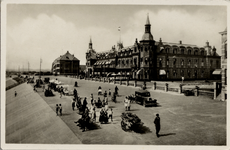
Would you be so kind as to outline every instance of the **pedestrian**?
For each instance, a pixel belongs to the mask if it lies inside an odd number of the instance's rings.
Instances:
[[[113,122],[113,116],[112,118],[113,112],[112,108],[108,111],[109,119],[111,118],[111,122]]]
[[[118,90],[119,90],[117,86],[115,88],[115,94],[118,95]]]
[[[93,107],[94,103],[93,94],[92,93],[90,97],[91,99],[91,104]]]
[[[104,96],[104,98],[107,97],[107,91],[105,91]]]
[[[131,105],[130,98],[127,98],[127,103],[128,111],[130,111]]]
[[[126,95],[124,102],[125,109],[127,112],[128,108],[128,99]]]
[[[17,96],[17,92],[15,90],[15,98]]]
[[[59,111],[61,117],[62,115],[62,107],[60,103],[59,105]]]
[[[75,105],[75,101],[73,99],[72,104],[72,109],[74,112]]]
[[[156,117],[154,121],[155,126],[156,130],[156,134],[158,138],[159,137],[160,125],[160,119],[159,114],[156,114]]]
[[[82,109],[83,107],[83,110],[84,112],[87,105],[87,98],[85,97],[84,99]]]
[[[60,94],[60,99],[62,97],[63,91],[63,87],[61,85]]]
[[[108,108],[108,97],[105,98],[105,104],[104,102],[105,106],[105,110],[109,109]]]
[[[93,115],[92,113],[93,121],[97,122],[96,121],[96,111],[94,106],[93,108]]]
[[[56,104],[56,113],[58,117],[59,108],[58,104]]]
[[[77,95],[77,91],[78,90],[74,89],[74,96],[76,100]]]
[[[109,88],[109,96],[111,96],[111,90]]]

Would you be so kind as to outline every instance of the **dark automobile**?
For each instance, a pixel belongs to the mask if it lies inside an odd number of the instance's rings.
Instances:
[[[149,91],[145,90],[138,90],[140,91],[135,91],[135,99],[136,103],[138,103],[146,107],[147,106],[157,106],[158,104],[156,99],[152,99]]]

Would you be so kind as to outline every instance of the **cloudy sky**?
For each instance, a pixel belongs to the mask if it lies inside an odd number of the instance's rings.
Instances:
[[[80,64],[86,64],[85,54],[88,48],[88,44],[91,36],[92,37],[93,47],[97,52],[108,50],[114,45],[116,45],[120,35],[124,46],[129,46],[133,44],[136,38],[140,41],[144,31],[144,27],[148,12],[151,25],[151,31],[155,41],[159,41],[159,38],[166,42],[179,42],[181,39],[184,44],[193,44],[199,46],[204,46],[206,41],[209,41],[210,45],[217,47],[217,51],[220,55],[220,36],[219,32],[223,31],[227,25],[227,6],[210,6],[204,5],[194,6],[184,5],[180,6],[174,5],[93,5],[67,4],[8,4],[6,8],[6,69],[14,69],[18,70],[19,66],[25,70],[28,68],[28,61],[31,69],[39,69],[39,61],[42,57],[42,69],[51,69],[51,65],[54,59],[62,55],[68,51],[76,56],[80,60]],[[117,28],[121,27],[120,34]]]

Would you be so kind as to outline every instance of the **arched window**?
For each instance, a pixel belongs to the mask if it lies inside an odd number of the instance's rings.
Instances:
[[[201,55],[204,55],[204,50],[202,50],[201,53]]]
[[[177,48],[173,48],[173,54],[177,54]]]
[[[198,55],[198,51],[197,48],[194,52],[194,55]]]
[[[167,58],[166,65],[169,66],[169,58]]]
[[[169,53],[169,47],[166,47],[165,49],[165,53]]]
[[[181,54],[184,54],[184,48],[181,48]]]
[[[188,55],[191,55],[191,49],[188,49]]]

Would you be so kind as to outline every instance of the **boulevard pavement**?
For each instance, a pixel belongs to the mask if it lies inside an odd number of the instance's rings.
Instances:
[[[157,91],[152,91],[149,86],[148,89],[151,93],[151,97],[157,99],[160,107],[146,107],[136,104],[132,104],[130,112],[135,113],[141,120],[144,124],[139,133],[133,132],[126,132],[121,129],[121,113],[125,112],[123,103],[124,97],[134,93],[138,88],[115,84],[119,87],[119,96],[117,99],[117,103],[112,102],[109,97],[109,108],[113,108],[114,116],[113,114],[114,121],[107,124],[101,124],[98,122],[99,116],[99,109],[96,110],[97,114],[96,126],[94,130],[87,130],[86,132],[82,132],[74,122],[78,120],[81,117],[76,109],[73,112],[71,105],[73,96],[63,96],[61,99],[59,93],[54,92],[55,96],[53,97],[45,97],[42,89],[38,89],[38,92],[30,95],[38,94],[42,97],[38,101],[43,101],[41,109],[35,109],[36,114],[46,112],[46,116],[50,117],[54,120],[62,120],[63,125],[57,130],[65,130],[61,128],[67,128],[69,129],[64,136],[74,139],[72,142],[76,144],[80,143],[85,144],[103,144],[136,145],[226,145],[226,102],[214,101],[208,97],[202,96],[196,97],[192,96],[186,97],[181,94],[173,94]],[[90,94],[92,93],[96,99],[98,98],[97,93],[98,86],[102,87],[103,92],[110,89],[114,92],[115,85],[111,83],[105,83],[58,76],[50,78],[56,78],[64,83],[69,85],[69,90],[74,90],[74,82],[77,81],[79,86],[76,89],[81,97],[87,97],[88,103],[90,108]],[[155,127],[153,123],[156,113],[159,113],[161,118],[161,129],[159,138],[156,137],[155,132]],[[63,116],[56,117],[55,110],[55,104],[62,104],[63,110]],[[7,122],[7,133],[12,133],[6,136],[6,138],[11,140],[19,138],[11,136],[16,130],[11,131],[11,123]],[[9,107],[11,99],[13,99],[13,93],[6,93],[7,107]],[[20,99],[20,105],[31,102],[25,96]],[[7,120],[15,120],[11,118],[9,108],[7,108]],[[53,126],[48,129],[48,124],[46,131],[57,134],[52,130]],[[25,120],[24,115],[18,117],[16,114],[16,118]],[[60,141],[55,141],[54,137],[52,143],[60,143]],[[37,124],[29,123],[30,128]],[[25,115],[28,118],[33,118],[34,116]],[[14,142],[20,142],[24,140],[19,139]],[[41,115],[40,118],[35,120],[43,120]],[[33,102],[31,106],[38,105]],[[33,143],[33,138],[29,142]],[[12,105],[10,109],[14,109]],[[17,121],[12,121],[16,124]],[[26,110],[23,108],[22,112]],[[34,111],[32,108],[30,111]],[[17,122],[20,124],[23,122]]]
[[[28,84],[24,83],[16,87],[7,91],[6,92],[6,143],[27,143],[34,144],[32,143],[47,144],[70,144],[74,143],[77,144],[81,144],[81,142],[73,133],[69,128],[56,114],[44,101],[38,94],[39,93],[34,92],[32,86]],[[16,97],[14,95],[15,90],[18,93]]]

